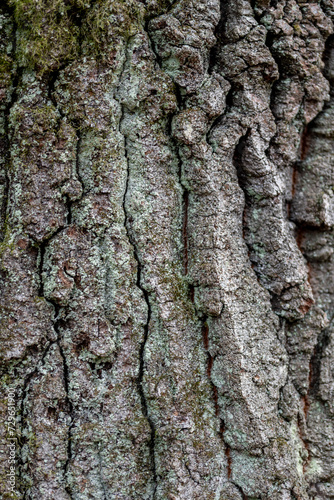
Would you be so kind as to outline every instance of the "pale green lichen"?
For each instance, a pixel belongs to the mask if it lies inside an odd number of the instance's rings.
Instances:
[[[16,248],[15,234],[13,232],[8,223],[8,216],[7,216],[4,223],[3,232],[4,236],[3,239],[0,244],[0,257],[1,257],[6,249],[7,249],[12,252],[14,252]]]

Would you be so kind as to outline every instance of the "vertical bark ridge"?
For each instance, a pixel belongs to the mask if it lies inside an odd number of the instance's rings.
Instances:
[[[211,413],[211,406],[206,396],[206,382],[202,380],[204,364],[199,325],[194,317],[182,264],[182,192],[179,185],[179,161],[174,152],[174,147],[166,134],[171,113],[175,112],[177,102],[172,82],[156,65],[147,36],[143,33],[133,38],[129,47],[128,65],[120,91],[120,98],[127,108],[122,132],[127,136],[127,146],[130,169],[128,215],[129,229],[136,246],[142,270],[143,284],[151,299],[151,321],[144,356],[144,388],[149,412],[156,428],[156,463],[158,483],[156,498],[165,498],[166,494],[190,495],[194,498],[217,494],[224,485],[221,467],[215,457],[216,452],[220,456],[215,438],[213,425],[203,411]],[[142,68],[143,77],[139,80],[134,62],[139,53],[147,63]],[[138,86],[139,102],[133,101],[126,89],[132,83]],[[152,383],[158,377],[162,388],[157,391]],[[166,190],[165,207],[161,207],[162,192]],[[189,363],[193,356],[198,356],[199,365]],[[151,240],[155,243],[156,258],[152,253]],[[195,428],[196,440],[189,430]],[[179,479],[176,483],[173,479],[174,474]],[[142,163],[144,157],[149,167]],[[171,375],[165,370],[168,365]]]
[[[176,84],[176,92],[179,114],[174,115],[171,121],[170,131],[172,138],[172,142],[179,165],[179,174],[180,182],[183,192],[183,222],[182,227],[184,272],[187,277],[188,273],[188,264],[189,260],[188,249],[189,245],[188,236],[188,219],[189,207],[191,207],[191,202],[192,190],[185,174],[184,165],[184,158],[182,148],[182,141],[179,141],[175,130],[176,129],[178,116],[181,116],[182,112],[186,110],[189,105],[187,93],[195,91],[197,85],[188,81],[191,90],[185,91],[182,79],[183,74],[187,80],[187,68],[185,68],[178,79],[168,71],[168,65],[164,66],[164,57],[159,50],[159,44],[157,47],[157,39],[153,30],[153,41],[152,38],[152,25],[161,24],[164,28],[164,23],[168,25],[168,18],[166,14],[173,15],[173,9],[171,9],[165,14],[163,19],[152,19],[148,25],[148,32],[151,38],[152,47],[160,67],[168,74],[170,74]],[[202,326],[203,342],[204,348],[207,353],[207,371],[211,386],[213,397],[216,416],[219,418],[217,388],[213,383],[211,378],[212,358],[208,350],[208,325],[205,317],[199,316]],[[189,283],[191,301],[194,302],[195,298],[194,293],[194,283],[190,278]],[[226,444],[227,468],[227,472],[228,480],[230,475],[229,466],[230,460],[227,453],[228,448]],[[220,423],[219,434],[223,440],[223,423]],[[208,53],[204,57],[204,62],[207,66]],[[207,71],[210,73],[210,66]],[[158,38],[158,45],[160,41]],[[183,3],[180,10],[182,9]]]
[[[182,87],[182,93],[190,93],[189,104],[174,118],[174,136],[182,146],[181,147],[182,157],[184,165],[184,176],[190,188],[190,194],[189,198],[190,206],[193,201],[192,196],[197,204],[194,213],[195,217],[199,215],[204,208],[198,209],[206,205],[203,202],[206,196],[210,199],[208,195],[213,188],[205,177],[205,170],[200,170],[200,162],[204,156],[199,147],[204,148],[200,142],[202,137],[207,135],[206,112],[211,119],[222,114],[221,102],[218,107],[218,111],[209,107],[206,103],[210,92],[210,83],[212,86],[212,92],[219,90],[219,77],[214,76],[216,81],[207,82],[198,94],[194,93],[194,89],[202,83],[201,68],[197,62],[193,64],[199,75],[191,73],[186,66],[181,66],[175,73],[172,64],[173,59],[169,55],[172,48],[174,58],[176,54],[182,63],[182,50],[178,44],[176,49],[173,50],[173,40],[177,37],[181,40],[180,26],[178,23],[178,13],[173,12],[174,18],[169,19],[165,17],[152,21],[150,26],[153,39],[155,43],[155,48],[163,62],[162,66],[165,71],[170,74],[176,83]],[[226,324],[219,318],[224,304],[223,317],[229,313],[226,303],[220,296],[220,286],[225,292],[226,288],[226,283],[220,283],[220,278],[222,271],[218,268],[216,272],[217,278],[209,264],[212,258],[209,252],[201,254],[201,250],[196,250],[196,258],[202,257],[199,262],[195,262],[194,253],[192,255],[190,278],[195,286],[195,303],[200,313],[210,316],[210,333],[212,329],[213,342],[211,339],[210,349],[215,355],[215,362],[216,372],[214,376],[218,383],[214,382],[224,394],[228,393],[228,390],[220,378],[224,374],[226,369],[221,360],[221,354],[226,348],[220,340],[218,341],[219,336],[218,332],[226,330]],[[191,227],[189,233],[192,240],[189,240],[191,251],[193,252],[196,247],[196,240],[205,242],[204,238],[197,227],[210,228],[213,223],[203,222],[199,218]],[[217,137],[217,129],[222,130],[222,119],[216,121],[216,126],[211,129],[210,140],[214,153],[216,153],[218,141],[214,142]],[[237,429],[240,425],[240,417],[234,422],[228,422],[226,434],[231,444],[231,429],[236,433]],[[206,157],[206,169],[210,166],[211,183],[214,178],[213,171],[217,165],[210,157],[210,148]],[[240,474],[235,469],[233,478],[239,485],[242,484],[245,488],[249,488],[246,479],[240,481]],[[226,81],[222,79],[220,81],[222,86],[221,95],[225,97],[224,90],[227,94],[228,86]],[[237,313],[232,309],[231,313],[233,320],[237,320]],[[220,405],[223,406],[222,415],[224,415],[223,399],[220,395]],[[221,160],[224,156],[219,151],[220,155],[216,154],[217,159]],[[236,135],[240,131],[234,132],[232,124],[229,131]],[[232,397],[233,404],[238,404],[238,398]],[[234,452],[232,460],[235,458],[240,461],[238,454]],[[233,443],[232,448],[238,448],[240,443]],[[219,226],[224,227],[225,220],[221,220]],[[231,332],[230,342],[234,343],[233,333]],[[259,459],[259,467],[264,466],[264,462]],[[196,192],[200,188],[201,199]],[[258,439],[256,430],[253,439]],[[191,56],[195,62],[195,51]],[[236,200],[240,200],[240,196],[236,196]],[[198,176],[203,174],[203,180]],[[256,494],[254,488],[251,494]],[[193,154],[195,159],[191,160]],[[229,259],[226,254],[227,263]],[[275,322],[273,315],[271,319]],[[231,203],[231,210],[234,204]],[[185,47],[185,51],[190,49]],[[195,177],[193,172],[197,172]],[[258,470],[255,474],[259,474]],[[191,74],[191,81],[189,77]],[[242,362],[242,355],[240,359]]]

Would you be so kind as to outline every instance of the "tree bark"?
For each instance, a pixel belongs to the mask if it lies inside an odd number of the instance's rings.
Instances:
[[[333,1],[327,0],[312,3],[293,0],[90,0],[10,0],[0,7],[0,95],[1,335],[1,498],[60,500],[117,499],[297,500],[334,498],[334,235],[334,72]]]

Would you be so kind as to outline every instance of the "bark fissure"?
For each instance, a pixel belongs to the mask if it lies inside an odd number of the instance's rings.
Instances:
[[[63,380],[66,397],[66,402],[68,406],[68,413],[70,418],[70,422],[68,426],[67,437],[67,458],[64,464],[64,472],[65,490],[71,499],[73,498],[70,486],[66,482],[72,457],[72,429],[74,425],[73,408],[73,404],[70,397],[70,384],[69,365],[62,344],[62,336],[60,327],[63,321],[62,314],[65,309],[61,307],[54,301],[49,298],[44,297],[43,267],[46,249],[47,245],[65,228],[61,228],[47,240],[40,245],[40,260],[39,264],[40,286],[39,295],[45,298],[48,303],[52,305],[54,312],[53,327],[57,337],[56,341],[63,364]],[[68,209],[70,212],[70,205]],[[43,357],[44,359],[46,352]],[[53,344],[51,343],[49,347]]]
[[[248,496],[246,496],[243,490],[237,483],[232,481],[232,483],[237,489],[240,493],[242,497],[242,500],[248,500]]]
[[[175,96],[177,101],[178,107],[177,111],[168,118],[168,129],[167,133],[171,142],[173,151],[176,157],[178,168],[179,183],[182,191],[182,231],[183,253],[183,258],[184,274],[188,275],[188,221],[189,199],[191,192],[187,187],[183,179],[183,163],[179,145],[173,134],[173,118],[185,108],[185,98],[182,97],[181,88],[178,84],[175,84]],[[157,63],[161,71],[163,71],[163,61],[155,47],[154,41],[150,35],[149,24],[154,18],[151,18],[146,24],[145,31],[150,41],[150,46],[155,57]],[[172,3],[172,4],[166,14],[171,11],[172,7],[178,2],[176,1]]]
[[[66,404],[68,408],[68,414],[70,418],[67,431],[67,457],[63,467],[64,473],[64,487],[71,500],[73,496],[71,488],[68,481],[69,469],[72,458],[72,430],[75,424],[74,417],[74,410],[72,401],[70,395],[70,374],[69,363],[67,359],[65,351],[62,344],[63,338],[61,331],[61,326],[64,322],[63,318],[67,307],[60,307],[55,300],[45,296],[44,289],[43,269],[45,264],[45,258],[46,252],[51,243],[57,239],[63,232],[67,228],[72,224],[72,209],[73,203],[67,194],[63,198],[67,211],[66,222],[64,226],[60,226],[51,236],[45,239],[41,243],[35,242],[39,247],[39,262],[38,268],[40,288],[39,289],[39,296],[44,298],[48,304],[52,305],[53,311],[53,326],[56,336],[56,341],[62,361],[63,367],[63,381],[66,398]],[[62,118],[64,116],[53,96],[55,82],[59,77],[60,71],[66,67],[66,66],[53,73],[49,79],[48,86],[48,96],[59,113]],[[80,138],[77,134],[76,149],[76,160],[75,164],[77,177],[79,173],[79,156]],[[45,352],[43,358],[46,356],[47,352]],[[52,342],[49,346],[54,345]]]
[[[19,442],[20,448],[18,455],[19,474],[18,475],[24,485],[24,476],[23,471],[24,463],[22,455],[22,450],[28,439],[24,436],[27,425],[27,412],[25,402],[28,396],[30,383],[31,381],[38,371],[38,368],[43,365],[45,358],[54,342],[49,342],[45,348],[39,361],[34,370],[29,373],[25,378],[23,384],[21,396],[20,411],[21,418],[20,421],[20,438]],[[25,500],[27,498],[28,490],[27,488],[23,493],[23,499]]]
[[[54,301],[47,299],[44,295],[43,266],[46,249],[48,245],[65,227],[60,227],[53,235],[41,243],[35,242],[36,246],[39,246],[38,266],[39,286],[38,296],[44,298],[52,307],[54,311],[53,327],[57,337],[55,341],[49,341],[44,350],[33,371],[28,374],[24,380],[22,392],[20,412],[21,416],[20,434],[24,437],[24,431],[27,426],[26,418],[27,412],[25,405],[25,401],[27,400],[29,393],[30,382],[37,373],[40,366],[43,366],[43,363],[50,349],[53,345],[57,344],[63,361],[64,385],[70,416],[73,410],[71,401],[69,397],[69,376],[68,367],[65,354],[61,345],[61,334],[58,327],[60,319],[60,313],[61,309]],[[68,430],[68,436],[67,445],[68,457],[64,467],[64,479],[66,478],[67,470],[71,454],[71,424]],[[24,484],[22,452],[22,448],[28,440],[21,436],[19,458],[20,456],[20,476]],[[26,499],[28,494],[29,488],[23,492],[23,498]]]
[[[323,354],[326,348],[330,342],[330,338],[329,329],[321,330],[317,338],[317,341],[315,346],[310,360],[309,373],[309,382],[308,391],[306,395],[307,401],[311,395],[315,398],[319,398],[319,385],[320,377],[321,363],[323,358]],[[331,319],[329,323],[332,324],[333,319]],[[309,400],[307,404],[309,410]]]
[[[227,463],[227,477],[230,481],[232,474],[232,464],[231,449],[224,439],[225,428],[225,424],[220,414],[220,409],[218,401],[218,388],[214,383],[212,379],[211,373],[214,359],[210,353],[209,346],[209,332],[208,317],[204,317],[202,320],[202,327],[203,345],[207,355],[207,375],[210,382],[212,392],[212,396],[214,403],[215,412],[216,416],[219,421],[219,435],[224,445],[224,450]]]
[[[4,114],[4,125],[5,147],[4,165],[5,169],[5,185],[3,198],[2,202],[2,206],[0,208],[0,213],[3,218],[3,223],[5,223],[7,212],[8,201],[9,193],[9,185],[10,183],[8,171],[11,159],[10,150],[9,127],[9,122],[10,112],[17,99],[16,91],[19,84],[19,78],[20,78],[17,74],[14,79],[12,84],[13,90],[11,94],[11,99],[6,108]],[[0,239],[1,242],[4,238],[4,234],[3,234]],[[3,230],[3,228],[0,229]]]
[[[11,146],[9,126],[9,120],[11,111],[18,97],[17,92],[22,76],[22,69],[18,68],[11,68],[9,99],[7,97],[7,103],[4,108],[4,121],[3,125],[4,139],[4,154],[2,160],[4,164],[5,183],[2,202],[2,206],[0,206],[1,227],[0,228],[0,243],[5,237],[7,210],[9,199],[9,189],[10,181],[8,172],[11,160],[11,151],[10,153]],[[13,10],[6,5],[7,10],[12,19],[12,46],[11,57],[13,61],[15,61],[17,28],[13,14]]]
[[[69,386],[70,382],[68,362],[63,348],[61,344],[61,334],[58,325],[57,317],[55,317],[55,330],[57,334],[57,342],[59,350],[63,363],[64,385],[66,396],[66,398],[69,409],[70,422],[68,427],[67,442],[67,459],[64,465],[64,470],[65,490],[68,494],[71,500],[73,498],[72,491],[70,486],[68,482],[69,468],[71,463],[72,457],[72,430],[75,422],[73,414],[73,404],[70,397]],[[59,315],[61,310],[55,306],[55,313]]]
[[[157,475],[155,453],[155,439],[156,431],[154,423],[151,417],[150,418],[143,382],[145,367],[145,362],[144,358],[145,354],[145,349],[149,333],[149,329],[151,320],[151,307],[149,294],[142,284],[142,265],[138,253],[137,248],[132,236],[128,221],[129,218],[126,206],[126,200],[129,191],[128,189],[130,174],[130,169],[127,151],[127,139],[124,135],[125,155],[127,166],[127,174],[123,200],[124,224],[128,239],[133,251],[133,255],[137,265],[137,278],[136,285],[141,291],[147,307],[147,318],[144,327],[144,333],[143,340],[140,346],[139,353],[139,370],[137,382],[137,386],[140,397],[143,414],[146,418],[150,427],[151,434],[150,445],[151,462],[154,484],[153,499],[154,499],[157,486]],[[124,116],[124,110],[122,106],[122,116]],[[121,128],[122,119],[120,121],[120,126]]]

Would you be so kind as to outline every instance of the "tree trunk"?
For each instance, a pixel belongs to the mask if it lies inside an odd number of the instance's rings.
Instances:
[[[1,498],[64,500],[151,500],[334,499],[334,234],[334,122],[334,5],[331,0],[310,3],[294,0],[114,0],[17,0],[0,7],[0,90],[1,324]]]

